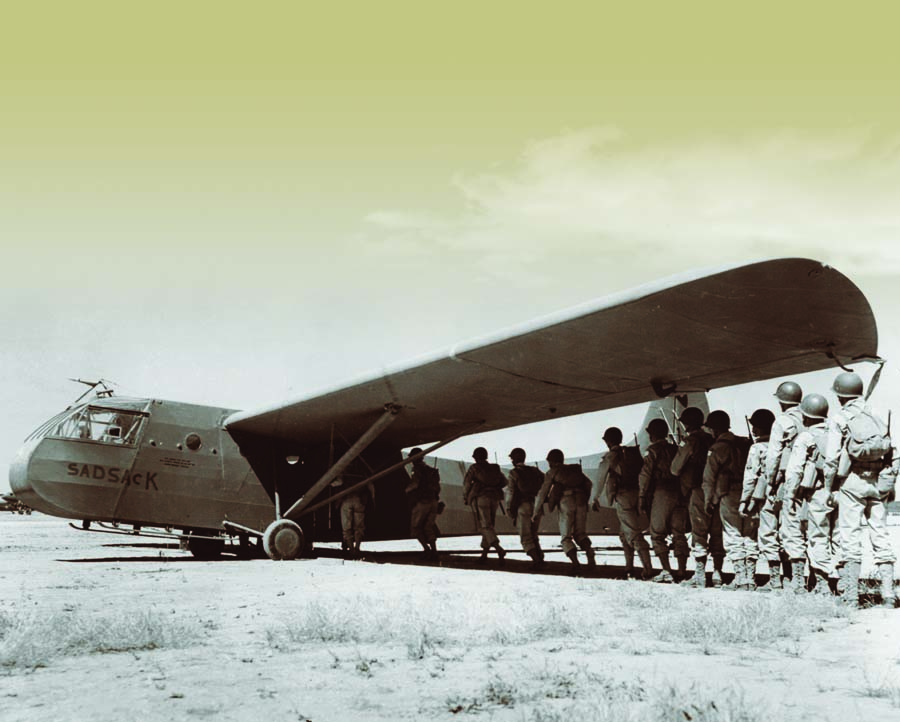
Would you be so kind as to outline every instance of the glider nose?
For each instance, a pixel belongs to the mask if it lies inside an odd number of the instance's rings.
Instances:
[[[29,506],[36,500],[35,492],[29,480],[29,470],[33,454],[39,440],[34,440],[27,443],[20,448],[11,463],[9,469],[9,483],[12,491],[21,502]]]

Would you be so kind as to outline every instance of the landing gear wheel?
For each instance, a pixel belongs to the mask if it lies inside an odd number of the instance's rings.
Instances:
[[[272,522],[266,529],[263,536],[263,547],[267,555],[274,560],[288,560],[298,558],[303,550],[304,542],[304,535],[302,529],[297,523],[287,519],[282,519]]]

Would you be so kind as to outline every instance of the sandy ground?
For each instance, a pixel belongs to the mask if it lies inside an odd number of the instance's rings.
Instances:
[[[135,539],[77,532],[56,518],[2,514],[0,518],[0,710],[1,720],[156,720],[208,718],[230,720],[334,720],[449,719],[528,720],[611,719],[795,720],[900,719],[900,610],[870,609],[847,613],[827,600],[802,600],[776,595],[698,590],[607,578],[574,578],[565,574],[523,574],[505,570],[341,561],[326,550],[317,559],[277,563],[266,560],[199,562],[180,550]],[[738,627],[785,618],[788,632],[766,640]],[[474,549],[473,539],[445,540],[444,548]],[[620,565],[621,557],[608,551],[600,561]],[[400,542],[380,549],[411,549]]]

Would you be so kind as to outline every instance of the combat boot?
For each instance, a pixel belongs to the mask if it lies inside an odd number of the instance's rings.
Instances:
[[[527,552],[527,554],[532,560],[532,568],[536,569],[540,567],[542,563],[543,559],[541,552],[537,549],[533,549]]]
[[[684,581],[687,577],[687,556],[677,556],[678,577],[678,581]]]
[[[594,549],[590,545],[584,548],[587,560],[587,566],[590,568],[596,568],[596,562]]]
[[[481,564],[486,564],[488,557],[489,548],[483,548],[480,555],[479,562]]]
[[[841,597],[841,601],[848,606],[852,608],[859,608],[859,581],[861,566],[861,562],[846,562],[842,570],[843,584],[843,591]]]
[[[654,578],[654,581],[660,583],[676,583],[676,580],[673,575],[669,562],[668,554],[658,556],[660,563],[663,568],[662,572]]]
[[[633,578],[635,575],[634,556],[634,552],[633,548],[628,550],[624,550],[625,564],[625,575],[626,579]]]
[[[746,591],[755,591],[756,587],[756,579],[757,559],[745,559],[745,586],[742,588]]]
[[[791,560],[791,578],[788,590],[796,594],[802,594],[806,593],[806,578],[804,572],[804,562],[801,560]]]
[[[723,586],[722,571],[724,557],[713,557],[714,569],[711,576],[711,586],[714,588],[720,588]]]
[[[642,566],[642,579],[647,580],[651,578],[653,574],[652,562],[649,549],[645,548],[638,551]]]
[[[895,608],[896,596],[894,581],[894,565],[891,561],[878,564],[881,580],[882,607],[891,609]]]
[[[695,558],[695,570],[693,576],[683,585],[690,588],[705,588],[706,584],[706,558]]]
[[[831,596],[831,589],[829,583],[829,578],[827,573],[817,568],[811,567],[810,572],[810,576],[814,582],[812,593],[818,596]]]
[[[505,559],[506,554],[506,550],[502,548],[498,541],[494,546],[494,547],[501,562]]]
[[[757,588],[757,591],[763,592],[782,591],[783,587],[781,574],[782,566],[780,560],[768,560],[769,578],[765,584]]]
[[[569,558],[573,565],[571,569],[571,573],[575,576],[581,576],[581,567],[580,562],[577,555],[577,549],[571,549],[565,554]]]

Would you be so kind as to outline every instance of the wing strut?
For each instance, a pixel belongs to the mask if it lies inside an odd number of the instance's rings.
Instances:
[[[331,466],[317,482],[280,517],[285,518],[297,517],[312,503],[325,487],[345,470],[359,454],[393,422],[402,408],[395,404],[386,404],[384,413],[372,425],[344,454],[335,464]]]
[[[424,450],[384,469],[346,489],[332,495],[326,499],[305,509],[302,514],[309,514],[358,490],[362,487],[379,479],[406,465],[423,457],[461,437],[472,433],[479,427],[483,425],[484,421],[480,421],[475,424],[465,428],[453,435],[441,441],[436,443]]]

